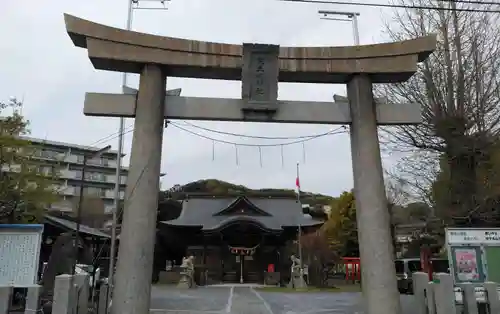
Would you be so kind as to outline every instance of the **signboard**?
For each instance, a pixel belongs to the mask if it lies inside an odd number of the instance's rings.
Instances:
[[[480,244],[485,245],[500,245],[500,229],[456,229],[450,228],[446,230],[446,237],[448,245]]]
[[[255,44],[243,44],[242,86],[242,99],[247,101],[243,110],[254,111],[277,111],[278,86],[279,64],[279,46],[275,45]]]
[[[9,286],[22,287],[31,286],[37,283],[39,261],[42,237],[43,229],[43,225],[33,225],[0,225],[0,285],[5,285]]]

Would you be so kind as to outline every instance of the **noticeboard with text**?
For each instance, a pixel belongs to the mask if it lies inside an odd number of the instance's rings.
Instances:
[[[492,281],[499,282],[500,278],[500,228],[487,229],[485,228],[448,228],[446,231],[446,241],[449,259],[452,267],[452,272],[457,283],[464,282],[477,282]]]
[[[454,228],[447,228],[446,231],[446,237],[447,243],[451,245],[460,244],[475,244],[496,245],[500,245],[500,228],[492,229],[476,229]]]
[[[37,283],[39,261],[43,229],[43,225],[28,224],[30,225],[0,225],[0,285],[19,287],[25,287],[33,285]]]

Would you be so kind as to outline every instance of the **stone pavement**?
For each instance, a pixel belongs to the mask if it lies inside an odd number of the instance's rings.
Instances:
[[[151,314],[281,314],[363,314],[361,294],[357,293],[308,292],[304,293],[269,292],[259,291],[251,287],[244,287],[236,285],[228,287],[201,287],[190,290],[179,290],[174,287],[154,286],[152,291]],[[405,314],[411,314],[412,296],[401,296]]]

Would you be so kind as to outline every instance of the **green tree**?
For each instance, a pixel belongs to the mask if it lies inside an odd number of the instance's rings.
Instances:
[[[57,201],[57,188],[54,184],[57,177],[58,169],[54,166],[44,164],[33,157],[36,151],[28,140],[21,137],[29,133],[29,123],[22,115],[20,111],[22,104],[14,98],[7,102],[0,102],[0,113],[4,114],[0,119],[0,222],[6,223],[27,222],[36,221],[50,204]]]
[[[356,219],[356,210],[354,194],[351,192],[344,192],[331,203],[331,212],[329,218],[325,223],[321,229],[327,238],[331,249],[335,252],[337,256],[344,257],[359,257],[359,250],[357,226]]]

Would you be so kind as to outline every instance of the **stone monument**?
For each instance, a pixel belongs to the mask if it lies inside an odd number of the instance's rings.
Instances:
[[[180,273],[181,277],[177,286],[178,288],[182,288],[186,289],[195,288],[196,284],[194,280],[194,256],[184,257],[182,263],[180,267],[181,269]]]
[[[399,42],[347,47],[284,47],[256,44],[231,45],[158,36],[110,27],[65,14],[66,30],[75,46],[87,49],[89,59],[97,70],[137,73],[141,76],[137,95],[126,94],[86,93],[84,111],[85,115],[135,118],[128,181],[135,183],[127,186],[115,286],[112,314],[147,314],[150,307],[151,282],[158,197],[164,119],[171,119],[289,123],[350,124],[351,147],[359,240],[362,269],[362,283],[368,314],[401,314],[401,308],[392,251],[390,227],[378,136],[377,125],[421,124],[420,105],[409,103],[375,103],[371,86],[375,83],[399,83],[408,80],[418,69],[417,64],[425,60],[436,48],[436,36],[432,35]],[[165,93],[167,76],[235,80],[242,80],[242,99],[234,99],[170,96]],[[277,99],[278,81],[282,82],[347,84],[347,100],[331,102],[283,101]]]
[[[43,272],[41,283],[42,289],[40,297],[45,313],[49,313],[51,307],[56,277],[62,274],[72,274],[74,250],[74,233],[70,232],[66,232],[57,237],[52,247],[51,255],[50,255],[49,260]],[[84,254],[80,255],[82,262],[88,264],[92,262],[92,258],[91,254],[85,246],[84,249]],[[83,243],[83,239],[80,239],[79,243]]]

